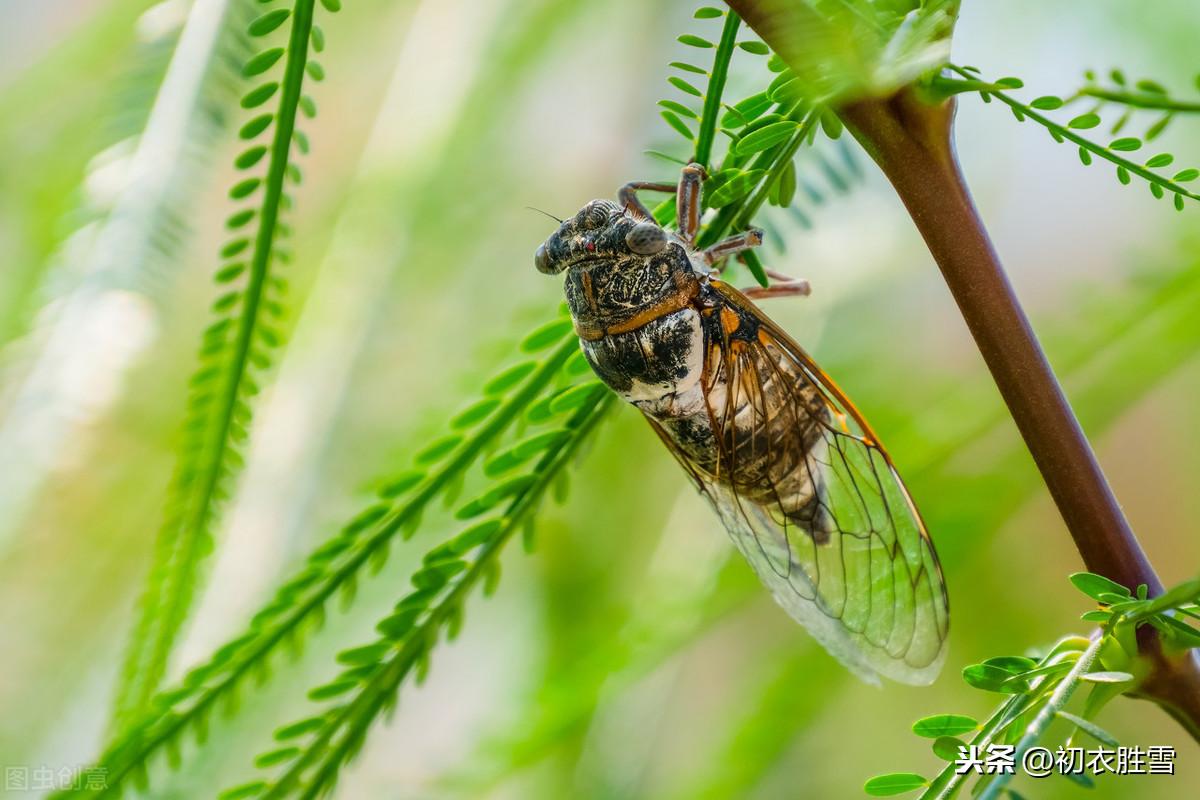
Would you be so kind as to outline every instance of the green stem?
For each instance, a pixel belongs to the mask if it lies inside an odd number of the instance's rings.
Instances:
[[[699,128],[696,140],[695,153],[692,160],[708,168],[717,125],[718,118],[729,66],[736,43],[736,38],[740,25],[740,17],[731,10],[727,13],[720,40],[716,50],[708,84]]]
[[[405,504],[381,523],[380,528],[358,547],[342,565],[317,585],[315,589],[266,632],[247,645],[248,649],[215,685],[207,688],[194,705],[184,711],[155,713],[155,718],[145,720],[127,735],[113,750],[118,754],[128,748],[122,763],[115,766],[109,758],[101,766],[108,768],[108,789],[100,796],[115,795],[122,780],[158,748],[172,740],[230,690],[257,664],[305,620],[324,605],[364,564],[400,530],[419,516],[422,510],[499,435],[504,431],[558,373],[568,358],[579,349],[575,336],[568,336],[564,341],[512,397],[500,407],[474,437],[463,444],[443,467],[424,481]],[[164,720],[163,724],[146,736],[153,723]]]
[[[1105,640],[1104,632],[1098,632],[1087,649],[1082,653],[1076,663],[1056,687],[1048,701],[1039,711],[1016,746],[1014,754],[1014,763],[1020,765],[1029,749],[1039,741],[1055,718],[1059,711],[1063,710],[1076,689],[1095,661]],[[1001,791],[1013,778],[1014,772],[1003,772],[984,789],[977,800],[995,800]]]
[[[402,647],[375,674],[354,700],[344,706],[265,796],[266,800],[287,797],[304,772],[323,753],[322,766],[300,796],[307,799],[321,796],[336,775],[364,729],[369,726],[390,697],[399,690],[399,686],[419,656],[486,571],[513,535],[536,508],[539,500],[594,428],[613,406],[616,396],[605,390],[603,396],[595,403],[582,409],[570,425],[574,434],[555,451],[546,455],[536,469],[537,478],[508,507],[503,528],[483,546],[471,566],[449,592],[431,609],[423,622],[406,636]],[[328,751],[325,746],[341,730],[346,730],[337,746]]]
[[[754,191],[737,202],[721,208],[710,224],[697,237],[697,246],[703,248],[716,243],[730,231],[743,230],[750,225],[755,214],[769,195],[770,187],[805,140],[810,128],[811,113],[802,117],[803,106],[797,103],[786,116],[798,119],[803,125],[789,141],[757,154],[749,167],[750,171],[761,169],[769,173]],[[740,167],[745,163],[735,158],[728,157],[723,168]],[[747,206],[752,202],[756,205],[753,212],[746,213]],[[760,278],[760,283],[765,279],[765,275]]]
[[[1076,92],[1080,96],[1089,97],[1141,109],[1186,113],[1200,113],[1200,103],[1194,102],[1179,101],[1162,94],[1105,89],[1100,87],[1085,87]]]
[[[1008,729],[1010,725],[1028,711],[1031,706],[1045,693],[1049,681],[1054,680],[1052,669],[1056,669],[1065,662],[1061,660],[1069,653],[1083,654],[1080,650],[1061,651],[1065,640],[1059,642],[1028,674],[1036,674],[1037,678],[1031,678],[1030,690],[1013,696],[1003,702],[970,740],[970,744],[984,750]],[[949,762],[920,796],[919,800],[948,800],[954,796],[962,784],[972,776],[971,772],[958,773],[955,762]]]
[[[807,139],[820,118],[821,112],[819,107],[809,110],[797,130],[774,158],[769,172],[736,216],[731,226],[735,232],[746,228],[769,196],[770,190]]]
[[[141,712],[159,685],[190,599],[188,584],[192,579],[200,541],[212,515],[215,496],[221,479],[237,402],[246,373],[263,290],[267,277],[277,225],[279,208],[302,86],[315,0],[295,0],[284,79],[257,234],[232,357],[227,367],[224,394],[220,401],[216,425],[210,439],[206,462],[200,470],[203,481],[177,534],[181,540],[172,550],[163,586],[168,595],[159,602],[149,602],[142,613],[157,617],[161,623],[148,629],[156,631],[150,643],[134,643],[135,648],[149,647],[144,674],[139,677],[138,690],[117,713],[125,715]]]
[[[1027,695],[1015,695],[1004,702],[1000,706],[985,723],[979,733],[971,739],[970,744],[984,751],[989,746],[1011,721],[1025,711],[1032,702],[1032,698]],[[954,762],[949,762],[917,800],[949,800],[954,797],[961,785],[970,777],[971,772],[958,773]]]
[[[1173,192],[1200,201],[1200,195],[1142,165],[1118,155],[1114,152],[1079,135],[1069,128],[1054,121],[1003,92],[990,87],[981,90],[1041,125],[1061,139],[1071,142],[1100,158],[1106,160],[1151,183]],[[969,78],[970,74],[952,65],[950,68]]]

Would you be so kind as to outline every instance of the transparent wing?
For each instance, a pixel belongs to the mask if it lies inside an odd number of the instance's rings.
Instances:
[[[847,667],[873,683],[879,674],[904,683],[925,684],[935,679],[944,658],[948,624],[948,600],[938,560],[920,515],[879,441],[850,401],[797,345],[735,289],[714,281],[718,293],[747,324],[708,337],[704,381],[710,422],[719,453],[715,464],[700,465],[686,454],[654,419],[648,418],[714,506],[734,542],[779,604]]]

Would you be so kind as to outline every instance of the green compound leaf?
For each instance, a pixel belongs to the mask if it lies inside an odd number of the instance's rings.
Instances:
[[[283,24],[291,14],[290,9],[276,9],[261,16],[252,22],[248,28],[248,33],[252,36],[258,37],[267,35]]]
[[[986,691],[1005,693],[1020,693],[1024,688],[1020,681],[1010,681],[1014,676],[1012,672],[987,664],[975,664],[964,668],[962,675],[965,682],[974,687]]]
[[[563,339],[573,330],[573,323],[568,319],[557,319],[549,322],[536,329],[522,339],[518,348],[524,353],[533,353],[549,348]]]
[[[1038,664],[1032,659],[1021,656],[1002,656],[986,659],[982,664],[1006,671],[1012,675],[1022,675],[1035,668]]]
[[[268,788],[268,784],[264,781],[259,780],[245,783],[223,791],[218,796],[218,800],[242,800],[258,796]]]
[[[691,83],[677,76],[672,76],[668,78],[668,82],[684,93],[697,97],[702,97],[703,93]]]
[[[292,132],[302,86],[313,7],[313,0],[297,0],[293,9],[270,10],[250,23],[246,32],[252,37],[266,36],[288,22],[293,47],[271,47],[247,59],[242,72],[259,75],[287,55],[281,80],[266,83],[244,95],[240,105],[251,109],[276,98],[275,112],[257,116],[242,127],[242,138],[253,138],[276,121],[270,146],[254,146],[237,155],[234,166],[243,170],[264,164],[263,174],[241,179],[228,192],[233,200],[253,199],[254,207],[237,210],[230,218],[233,228],[255,222],[257,228],[221,247],[220,258],[240,260],[218,266],[215,277],[222,291],[212,306],[218,318],[202,335],[197,368],[191,383],[183,436],[135,626],[126,653],[113,711],[117,728],[123,728],[148,710],[151,697],[159,687],[180,630],[194,602],[202,563],[214,546],[213,531],[244,461],[241,450],[248,435],[254,397],[260,391],[259,373],[271,367],[270,349],[281,342],[278,329],[267,330],[266,316],[282,309],[283,282],[273,272],[288,258],[277,242],[288,230],[280,221],[284,195],[283,184],[293,165]]]
[[[700,117],[698,113],[692,109],[678,102],[664,99],[659,101],[658,105],[665,109],[673,112],[681,117],[698,121]]]
[[[395,697],[407,676],[420,684],[428,668],[432,650],[440,638],[453,639],[461,624],[465,599],[476,584],[486,590],[496,579],[495,564],[503,545],[528,522],[542,497],[561,476],[587,435],[610,408],[614,398],[610,393],[602,401],[579,409],[566,424],[574,435],[553,451],[545,454],[532,475],[536,477],[507,505],[504,517],[470,528],[427,553],[411,581],[416,590],[404,598],[375,628],[384,639],[342,652],[338,660],[353,665],[331,681],[309,692],[312,699],[334,701],[322,715],[301,720],[307,739],[296,748],[275,748],[258,759],[285,765],[269,784],[265,797],[321,796],[330,790],[341,768],[354,756],[375,719],[394,705]],[[449,553],[481,545],[485,548],[469,563]]]
[[[485,384],[483,389],[484,395],[493,396],[502,394],[523,380],[537,368],[537,363],[533,361],[526,361],[508,368]]]
[[[275,93],[279,87],[278,82],[272,82],[262,85],[248,92],[241,100],[241,106],[246,109],[255,108],[267,102]]]
[[[277,47],[263,51],[249,60],[244,67],[242,73],[244,77],[254,77],[268,70],[284,55],[285,49],[281,47]]]
[[[1041,110],[1055,110],[1064,106],[1064,101],[1059,97],[1047,95],[1037,98],[1030,103],[1031,107]]]
[[[496,409],[500,406],[500,399],[494,398],[482,398],[453,417],[450,422],[450,427],[454,430],[459,431],[469,429],[485,419]]]
[[[669,110],[664,110],[660,112],[661,118],[668,123],[668,125],[686,140],[691,141],[694,139],[694,134],[678,115]]]
[[[738,127],[746,125],[759,117],[772,107],[772,102],[765,91],[750,96],[728,107],[726,113],[721,117],[720,125],[725,128]]]

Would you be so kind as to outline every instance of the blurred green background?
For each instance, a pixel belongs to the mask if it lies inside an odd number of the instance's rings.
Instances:
[[[932,688],[857,684],[769,602],[668,454],[633,410],[622,409],[574,473],[568,502],[544,510],[536,553],[509,552],[499,594],[472,602],[461,639],[437,652],[429,683],[405,696],[339,783],[339,797],[857,797],[867,776],[894,770],[936,771],[928,743],[907,732],[912,719],[940,711],[985,716],[990,699],[957,679],[962,666],[1083,631],[1084,601],[1065,579],[1081,565],[926,251],[895,197],[863,153],[852,143],[826,150],[835,178],[816,158],[802,167],[815,196],[800,195],[803,215],[770,215],[769,265],[812,280],[812,298],[777,301],[768,310],[820,359],[874,423],[920,502],[944,560],[952,601],[951,656]],[[674,143],[655,110],[679,33],[701,31],[692,2],[625,0],[354,0],[327,24],[327,73],[295,213],[291,344],[259,404],[246,470],[227,512],[204,596],[187,630],[175,674],[239,631],[278,579],[365,502],[378,477],[396,471],[559,302],[560,285],[533,270],[530,254],[555,225],[528,205],[563,217],[629,179],[668,179],[674,168],[641,153]],[[208,319],[236,130],[244,115],[220,85],[201,88],[203,112],[188,119],[156,95],[165,78],[182,87],[229,43],[175,57],[177,43],[204,26],[203,2],[128,0],[0,0],[0,678],[0,764],[84,764],[100,746],[115,673],[162,510],[198,336]],[[1167,585],[1195,575],[1200,562],[1200,418],[1195,411],[1200,382],[1200,228],[1194,207],[1178,215],[1137,184],[1128,187],[998,106],[963,98],[957,146],[981,212],[1133,524]],[[1026,80],[1030,95],[1071,92],[1087,67],[1152,77],[1181,92],[1190,88],[1200,16],[1188,0],[1143,4],[966,0],[954,46],[957,61]],[[180,774],[156,784],[155,797],[204,797],[244,776],[273,725],[298,716],[304,690],[331,673],[334,648],[361,642],[431,540],[403,546],[350,612],[333,618],[298,664],[282,669]],[[1120,699],[1103,719],[1123,743],[1175,745],[1178,776],[1104,778],[1092,798],[1194,798],[1200,775],[1197,745],[1152,705]],[[138,173],[129,158],[154,108],[165,159]],[[1061,778],[1017,784],[1029,798],[1090,796]],[[1193,122],[1178,119],[1163,144],[1197,159]],[[147,215],[149,200],[173,209],[166,221]],[[733,75],[733,97],[756,88]]]

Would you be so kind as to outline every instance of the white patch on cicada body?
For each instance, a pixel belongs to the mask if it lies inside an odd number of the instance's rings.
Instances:
[[[631,388],[620,393],[624,399],[636,405],[646,413],[659,417],[687,416],[704,409],[704,396],[701,380],[703,369],[703,336],[699,312],[689,308],[666,316],[636,332],[638,342],[648,362],[659,358],[654,351],[654,339],[664,327],[686,328],[686,345],[678,350],[675,356],[681,368],[682,377],[658,383],[647,383],[633,378]]]

